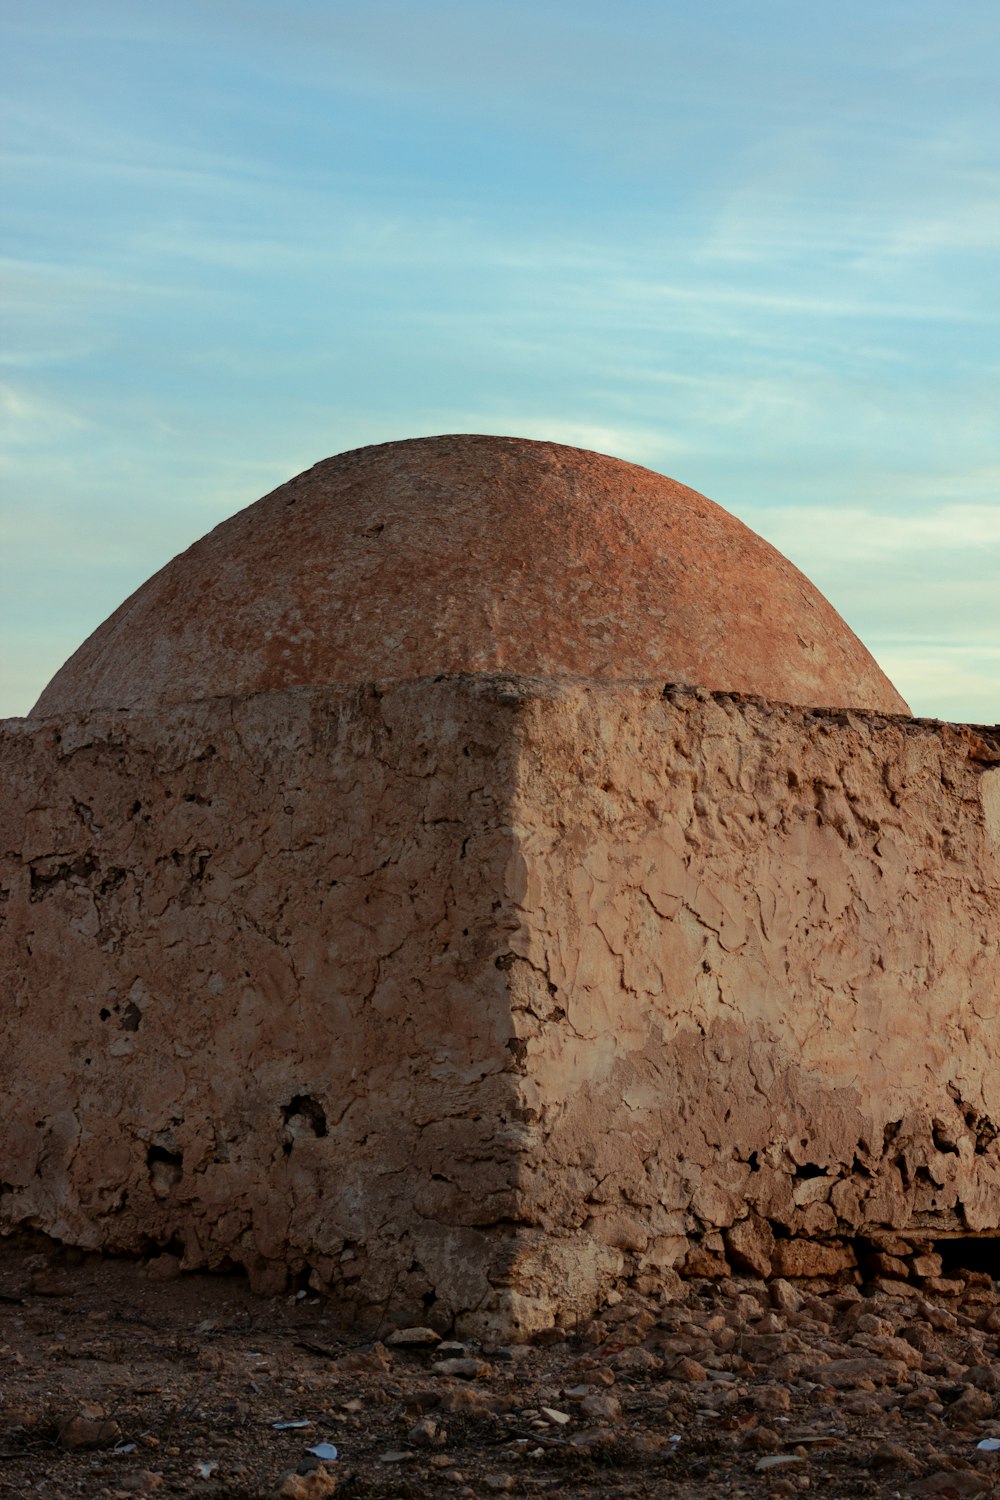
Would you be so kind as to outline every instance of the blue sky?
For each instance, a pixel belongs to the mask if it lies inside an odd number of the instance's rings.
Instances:
[[[78,643],[147,575],[219,520],[325,455],[374,441],[461,430],[556,438],[647,464],[703,491],[763,533],[826,591],[919,714],[992,723],[1000,719],[1000,118],[1000,9],[993,0],[848,0],[834,7],[782,0],[618,0],[392,0],[256,3],[242,1],[0,0],[0,714],[22,714]]]

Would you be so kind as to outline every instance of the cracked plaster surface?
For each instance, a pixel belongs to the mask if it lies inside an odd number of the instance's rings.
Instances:
[[[515,1337],[584,1312],[621,1281],[668,1278],[698,1243],[710,1253],[752,1220],[780,1239],[828,1241],[876,1227],[975,1232],[1000,1228],[996,1038],[1000,1007],[1000,739],[985,731],[859,713],[814,711],[697,690],[530,679],[448,678],[361,688],[299,689],[135,713],[8,723],[0,734],[0,956],[6,1035],[0,1068],[7,1105],[0,1155],[0,1230],[27,1223],[68,1242],[134,1252],[174,1243],[189,1266],[243,1263],[262,1290],[305,1275],[362,1317],[414,1316]]]
[[[335,1290],[349,1310],[439,1301],[444,1321],[491,1298],[475,1228],[513,1214],[513,1157],[501,1133],[512,1062],[504,974],[493,964],[504,927],[494,908],[509,853],[508,809],[513,743],[491,697],[459,684],[392,689],[303,690],[202,703],[157,714],[9,723],[2,734],[2,969],[5,1045],[0,1067],[6,1103],[0,1167],[0,1228],[28,1223],[71,1243],[130,1251],[179,1242],[187,1266],[243,1263],[263,1290],[300,1271]]]
[[[833,1239],[881,1228],[972,1234],[1000,1228],[1000,1076],[996,1067],[1000,996],[1000,734],[915,720],[792,708],[729,695],[638,688],[558,690],[534,697],[522,718],[516,832],[524,868],[515,950],[524,961],[514,995],[527,1097],[537,1122],[523,1208],[545,1232],[609,1247],[628,1276],[653,1276],[684,1263],[692,1237],[722,1249],[719,1233],[753,1216],[783,1238]]]

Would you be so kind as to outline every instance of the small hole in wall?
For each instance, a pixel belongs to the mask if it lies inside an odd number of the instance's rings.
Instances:
[[[994,1280],[1000,1280],[1000,1238],[989,1236],[964,1238],[942,1239],[934,1242],[934,1250],[942,1257],[942,1274],[946,1277],[959,1270],[986,1272]]]
[[[150,1186],[154,1195],[161,1199],[168,1197],[171,1191],[180,1181],[183,1175],[183,1159],[181,1154],[153,1145],[148,1148],[146,1155],[146,1164],[148,1169]]]
[[[126,1006],[122,1014],[121,1027],[126,1032],[137,1032],[141,1021],[141,1011],[131,1000]]]
[[[146,1164],[150,1167],[157,1163],[165,1163],[170,1165],[181,1166],[183,1160],[181,1155],[158,1146],[154,1145],[148,1148],[146,1155]]]
[[[935,1118],[932,1122],[932,1139],[936,1150],[943,1154],[950,1154],[959,1155],[959,1148],[955,1138],[945,1123]]]
[[[757,1151],[753,1151],[748,1158],[748,1164],[751,1172],[759,1172],[761,1168]]]
[[[110,1018],[111,1013],[109,1009],[102,1007],[99,1012],[99,1017],[103,1022]]]
[[[802,1179],[809,1179],[819,1177],[823,1177],[827,1175],[827,1169],[811,1162],[808,1162],[797,1168],[796,1173],[797,1178]]]
[[[937,1186],[929,1170],[923,1166],[917,1166],[914,1176],[915,1182],[923,1184],[935,1190]],[[936,1192],[932,1192],[930,1199],[930,1205],[931,1209],[935,1209],[939,1207],[939,1202]]]
[[[165,1242],[155,1242],[149,1246],[147,1253],[149,1258],[154,1259],[161,1255],[169,1255],[182,1260],[185,1253],[185,1244],[183,1240],[175,1235]]]
[[[328,1125],[324,1109],[317,1099],[309,1094],[295,1095],[286,1105],[281,1106],[281,1113],[285,1128],[285,1154],[289,1153],[295,1140],[310,1136],[317,1138],[325,1137],[328,1133]]]

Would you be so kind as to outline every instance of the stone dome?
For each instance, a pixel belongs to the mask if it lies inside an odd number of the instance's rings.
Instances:
[[[460,434],[367,447],[325,460],[222,523],[148,580],[97,629],[52,679],[32,713],[39,715],[136,708],[273,689],[454,673],[491,673],[659,680],[748,693],[797,704],[908,712],[906,705],[855,635],[811,583],[775,549],[709,499],[657,473],[616,459],[553,443]]]

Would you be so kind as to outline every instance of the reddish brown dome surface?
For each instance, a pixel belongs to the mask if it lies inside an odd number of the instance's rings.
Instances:
[[[80,648],[44,689],[35,715],[145,706],[271,689],[450,673],[487,673],[653,679],[750,693],[798,704],[908,712],[906,705],[845,622],[801,573],[771,546],[710,500],[657,473],[605,456],[546,442],[466,435],[419,439],[360,449],[323,461],[218,526],[141,586]]]

